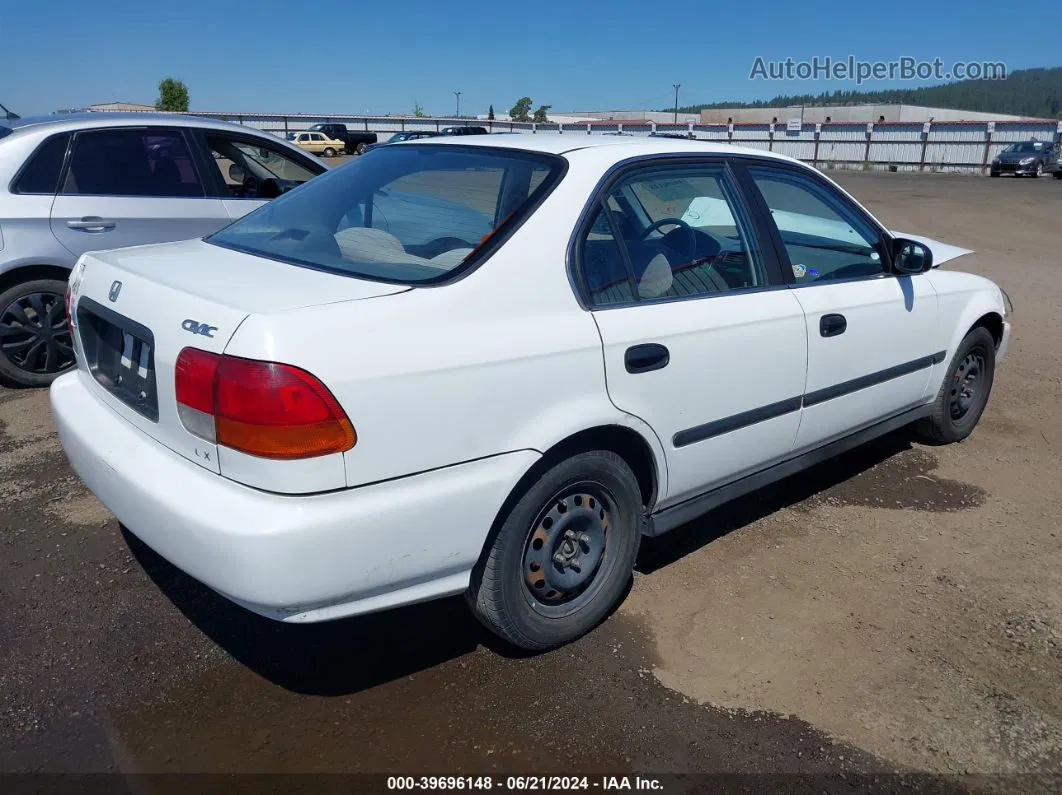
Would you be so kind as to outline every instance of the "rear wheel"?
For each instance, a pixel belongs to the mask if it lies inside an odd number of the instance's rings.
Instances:
[[[38,279],[14,285],[0,295],[0,375],[20,386],[41,387],[49,385],[59,374],[72,368],[75,364],[71,335],[65,307],[66,282],[56,279]]]
[[[637,479],[622,457],[607,451],[591,451],[563,460],[544,473],[515,503],[474,571],[467,596],[474,613],[489,629],[514,645],[534,652],[568,643],[594,628],[619,601],[631,577],[641,537],[644,513]]]
[[[365,153],[366,149],[366,143],[358,143],[355,148],[355,152],[357,155],[361,155]]]
[[[1052,176],[1056,179],[1062,179],[1062,170],[1058,171],[1054,171]]]
[[[951,362],[932,408],[932,414],[920,422],[916,427],[919,433],[928,441],[939,444],[947,444],[960,441],[970,435],[982,415],[990,395],[994,379],[995,355],[995,340],[989,331],[981,326],[970,331],[962,341]]]

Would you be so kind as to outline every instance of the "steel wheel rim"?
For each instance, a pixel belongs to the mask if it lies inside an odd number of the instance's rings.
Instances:
[[[949,411],[952,421],[958,421],[965,417],[980,398],[986,370],[986,359],[983,351],[978,348],[970,351],[959,363],[953,376],[949,399]]]
[[[63,296],[55,293],[45,292],[34,292],[19,296],[6,307],[0,315],[0,352],[14,365],[27,373],[40,374],[57,373],[72,366],[75,360],[70,329]]]
[[[538,613],[551,617],[563,617],[580,609],[593,599],[603,583],[602,570],[608,566],[608,537],[615,518],[615,501],[604,487],[596,483],[584,482],[564,488],[545,504],[527,534],[521,559],[521,580],[529,602]]]

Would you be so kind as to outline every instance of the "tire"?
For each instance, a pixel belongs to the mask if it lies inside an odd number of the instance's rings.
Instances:
[[[1043,173],[1043,167],[1042,163],[1038,163],[1034,172],[1030,173],[1028,177],[1035,178],[1039,178]]]
[[[990,177],[994,178],[998,178],[1001,176],[1000,172],[992,171],[990,171]]]
[[[916,430],[928,442],[938,444],[948,444],[960,441],[969,436],[976,426],[987,404],[994,380],[995,356],[995,340],[988,330],[980,326],[971,330],[962,341],[952,359],[932,407],[932,413],[916,425]]]
[[[60,375],[76,366],[65,306],[66,281],[56,279],[36,279],[13,285],[0,295],[0,327],[5,333],[0,339],[0,377],[14,384],[25,387],[46,387]]]
[[[326,158],[330,158],[335,157],[337,153],[334,148],[329,147],[324,149],[322,154]]]
[[[366,149],[366,143],[358,143],[355,148],[355,153],[359,156],[365,153]]]
[[[542,651],[571,642],[596,627],[620,601],[631,579],[644,525],[644,511],[637,479],[623,458],[609,451],[591,451],[575,455],[551,467],[520,496],[506,515],[499,517],[500,525],[474,570],[466,597],[475,615],[490,630],[514,646],[530,651]]]
[[[1056,171],[1052,173],[1053,178],[1062,180],[1062,171]]]

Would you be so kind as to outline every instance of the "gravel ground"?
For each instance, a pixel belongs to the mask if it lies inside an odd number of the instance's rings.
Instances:
[[[44,391],[0,390],[0,773],[560,773],[714,773],[744,777],[668,779],[666,791],[897,791],[1057,791],[1062,771],[1062,562],[1057,535],[1060,502],[1062,286],[1057,278],[1062,184],[1052,180],[991,180],[965,176],[843,173],[835,176],[890,226],[978,249],[960,267],[996,278],[1014,298],[1016,335],[981,427],[966,443],[946,448],[922,447],[900,432],[645,544],[632,592],[617,613],[594,634],[567,648],[537,657],[514,656],[485,636],[456,599],[324,625],[286,626],[248,614],[176,570],[122,530],[73,476],[56,441]],[[256,780],[203,778],[199,788],[227,792]],[[6,777],[0,784],[32,791],[41,781]],[[44,780],[73,789],[74,778]]]

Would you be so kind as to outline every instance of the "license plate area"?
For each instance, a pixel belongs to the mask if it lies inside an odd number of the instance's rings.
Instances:
[[[84,296],[77,302],[77,328],[87,366],[94,379],[111,394],[152,422],[158,422],[158,406],[154,360],[154,338],[150,329],[105,307]]]

